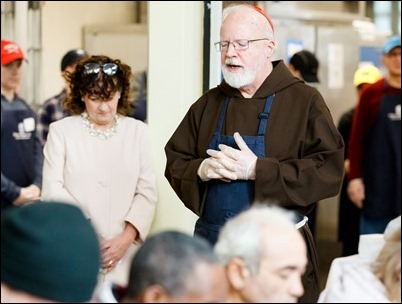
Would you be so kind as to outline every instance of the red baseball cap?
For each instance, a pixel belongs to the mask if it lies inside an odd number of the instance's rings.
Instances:
[[[11,41],[7,40],[1,40],[1,63],[2,65],[6,65],[16,60],[22,59],[21,60],[26,59],[22,50],[18,45]]]

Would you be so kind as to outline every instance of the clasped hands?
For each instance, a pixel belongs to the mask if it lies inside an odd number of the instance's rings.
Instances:
[[[234,138],[239,150],[223,144],[218,145],[220,150],[209,149],[205,152],[211,157],[205,159],[201,164],[197,172],[201,179],[201,180],[206,181],[212,179],[220,179],[228,182],[232,180],[246,180],[255,179],[255,172],[257,157],[249,148],[239,133],[235,131]]]
[[[102,261],[102,265],[101,270],[104,275],[113,269],[118,265],[130,246],[138,235],[138,232],[134,227],[130,224],[130,227],[127,227],[129,224],[126,224],[125,230],[120,234],[114,237],[109,239],[105,239],[100,236],[101,251]],[[133,234],[133,228],[137,233],[135,236]],[[128,230],[132,230],[131,232]]]

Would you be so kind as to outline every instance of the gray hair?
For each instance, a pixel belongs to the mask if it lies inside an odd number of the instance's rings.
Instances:
[[[163,286],[169,296],[180,297],[186,293],[197,265],[201,264],[216,265],[220,264],[213,250],[212,246],[205,239],[195,236],[191,236],[181,232],[175,231],[164,231],[156,234],[148,238],[138,250],[134,256],[131,265],[129,280],[127,290],[127,297],[132,298],[138,298],[143,291],[149,286],[157,284]]]
[[[268,225],[281,225],[292,229],[296,229],[294,222],[295,218],[292,212],[277,206],[264,204],[255,203],[252,207],[233,218],[227,221],[221,230],[216,244],[214,250],[221,262],[225,265],[233,258],[237,257],[242,259],[247,267],[254,276],[258,273],[262,255],[264,227]]]

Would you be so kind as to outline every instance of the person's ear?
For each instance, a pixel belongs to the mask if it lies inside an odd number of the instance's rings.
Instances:
[[[273,54],[275,49],[275,41],[273,40],[269,40],[268,43],[268,48],[266,50],[266,57],[268,58],[272,57]]]
[[[243,279],[245,279],[249,277],[250,276],[250,272],[248,268],[245,266],[243,268],[242,266],[241,272]]]
[[[238,258],[233,258],[228,262],[227,267],[227,276],[230,283],[230,285],[232,285],[234,289],[239,290],[243,289],[247,282],[250,275],[250,271],[249,270],[242,259]]]
[[[168,302],[168,297],[164,288],[160,285],[156,284],[157,285],[152,285],[146,288],[142,294],[140,301],[142,303],[164,303]]]

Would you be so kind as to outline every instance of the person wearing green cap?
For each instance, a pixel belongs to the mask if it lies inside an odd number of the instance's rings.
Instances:
[[[47,202],[36,202],[22,207],[6,210],[1,217],[1,303],[64,302],[87,302],[91,300],[96,287],[100,266],[100,246],[97,234],[94,228],[78,207],[66,203],[46,201]]]

